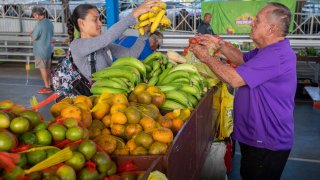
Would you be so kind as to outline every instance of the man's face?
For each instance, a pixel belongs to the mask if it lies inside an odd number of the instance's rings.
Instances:
[[[155,51],[159,48],[159,44],[157,40],[153,39],[149,39],[150,49],[153,49],[151,50]]]
[[[253,41],[258,43],[258,45],[261,40],[264,40],[267,35],[269,28],[270,30],[270,25],[267,21],[267,12],[271,10],[270,7],[266,7],[261,10],[260,10],[256,16],[256,18],[252,21],[251,26],[252,28],[250,32],[250,37]]]
[[[211,19],[211,15],[205,15],[204,19],[204,23],[210,23]]]
[[[37,13],[33,13],[32,16],[37,20],[41,19],[40,18],[40,17]]]

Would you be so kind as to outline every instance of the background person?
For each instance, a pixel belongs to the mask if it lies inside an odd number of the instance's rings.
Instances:
[[[144,36],[145,42],[144,48],[143,48],[138,57],[139,60],[143,60],[148,56],[158,49],[163,43],[163,35],[161,32],[157,31],[153,32],[155,33],[148,33]],[[115,42],[115,43],[128,48],[132,47],[137,40],[139,38],[136,36],[124,36]],[[149,32],[151,26],[146,26],[144,27],[149,28],[149,30],[147,29],[146,28],[145,32]]]
[[[45,18],[45,14],[46,10],[44,8],[40,7],[34,7],[32,10],[32,16],[38,21],[35,27],[31,33],[30,33],[32,41],[33,41],[33,52],[35,59],[35,67],[40,69],[41,76],[44,82],[44,87],[39,90],[38,89],[38,93],[51,93],[52,91],[50,87],[51,83],[50,71],[51,65],[51,57],[53,49],[52,44],[52,39],[54,32],[54,30],[53,23],[49,20]]]
[[[140,37],[131,48],[128,48],[112,43],[121,36],[126,29],[138,22],[137,18],[142,14],[149,11],[154,12],[151,8],[153,6],[160,6],[156,4],[160,0],[147,0],[131,12],[127,17],[122,19],[103,33],[101,33],[101,27],[102,23],[99,19],[99,14],[96,7],[88,4],[81,4],[75,8],[68,24],[68,31],[70,42],[70,48],[73,60],[79,71],[91,82],[91,67],[88,60],[92,52],[95,52],[96,70],[99,70],[109,66],[112,64],[112,58],[108,54],[109,50],[111,53],[113,58],[118,58],[128,56],[138,57],[144,47],[145,41]],[[74,29],[79,30],[80,38],[73,40]]]
[[[212,16],[210,13],[205,13],[203,21],[202,21],[198,27],[198,33],[201,34],[207,34],[214,35],[214,33],[210,24],[210,23]]]
[[[293,145],[294,133],[294,119],[293,115],[294,107],[294,100],[297,82],[296,69],[296,54],[290,46],[289,40],[285,37],[288,33],[291,20],[291,14],[289,9],[285,6],[279,3],[268,3],[264,8],[260,10],[251,25],[250,37],[256,45],[257,48],[247,53],[243,53],[233,47],[228,46],[222,41],[210,35],[205,35],[200,42],[202,45],[192,45],[191,50],[201,61],[205,63],[224,81],[238,89],[235,96],[234,103],[234,131],[232,135],[240,144],[241,156],[241,164],[240,173],[243,179],[266,180],[279,180],[287,160],[291,149]],[[219,50],[233,63],[239,66],[235,69],[223,64],[219,61],[213,59],[209,54],[207,49],[203,45],[209,46]]]

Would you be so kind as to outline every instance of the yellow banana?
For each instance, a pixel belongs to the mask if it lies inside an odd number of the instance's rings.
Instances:
[[[165,25],[167,27],[171,25],[171,22],[169,18],[168,18],[164,15],[161,20],[160,23],[161,24]]]
[[[145,28],[141,27],[139,29],[139,33],[142,37],[144,34],[144,29]]]
[[[150,30],[151,33],[155,32],[160,23],[160,22],[166,11],[165,10],[161,10],[156,16],[155,20],[152,24]]]
[[[139,22],[138,26],[139,24],[139,28],[143,27],[151,23],[150,22],[149,20],[147,20]]]
[[[153,6],[150,8],[157,12],[158,12],[162,9],[161,8],[157,6]]]
[[[149,18],[149,12],[147,12],[139,16],[139,21],[143,21]]]

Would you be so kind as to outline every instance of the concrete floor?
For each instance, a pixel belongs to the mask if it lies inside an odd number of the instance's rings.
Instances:
[[[319,179],[320,175],[320,110],[313,110],[311,99],[307,100],[297,100],[294,113],[295,117],[295,142],[281,179],[286,180],[298,180],[303,179],[314,180]],[[0,101],[7,99],[10,99],[16,103],[29,107],[29,100],[34,96],[40,101],[45,99],[50,95],[37,94],[37,90],[41,88],[43,84],[38,70],[29,70],[28,82],[27,79],[27,74],[23,64],[11,63],[0,63]],[[234,157],[232,166],[233,170],[228,176],[230,180],[236,180],[241,179],[239,172],[240,168],[240,160],[241,156],[239,152],[239,146],[237,146],[236,152]],[[44,116],[45,120],[51,120],[52,118],[49,112],[50,103],[47,107],[40,109],[40,113]]]

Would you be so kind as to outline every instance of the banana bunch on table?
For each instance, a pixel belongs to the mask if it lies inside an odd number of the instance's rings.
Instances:
[[[162,2],[158,2],[159,6],[153,6],[152,9],[157,12],[156,13],[152,12],[147,12],[139,16],[138,21],[138,22],[134,27],[134,28],[139,30],[139,34],[142,35],[146,34],[145,33],[144,30],[144,27],[151,24],[150,31],[151,33],[155,32],[158,27],[162,30],[166,29],[166,28],[170,27],[171,23],[170,19],[165,15],[166,11],[166,3]]]

